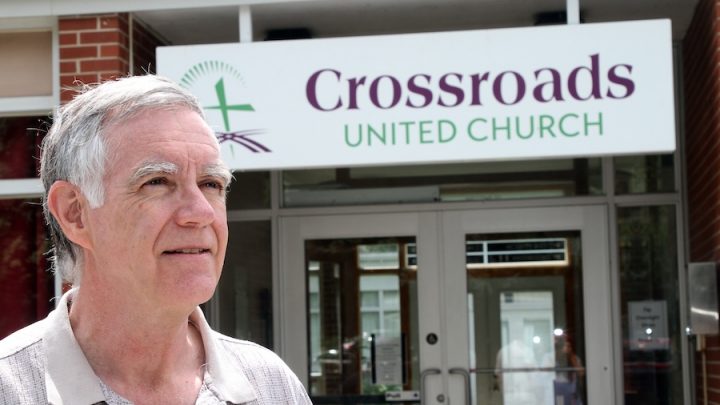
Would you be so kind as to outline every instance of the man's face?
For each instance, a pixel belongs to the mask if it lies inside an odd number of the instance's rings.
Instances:
[[[105,194],[104,205],[88,212],[88,231],[91,241],[88,267],[94,267],[94,274],[84,276],[96,278],[101,287],[121,289],[123,294],[132,294],[134,299],[157,305],[198,305],[211,297],[219,279],[225,254],[228,235],[226,217],[225,194],[229,173],[222,163],[211,131],[198,114],[187,109],[155,110],[143,112],[125,121],[107,127],[105,134],[108,146],[106,169],[104,180]]]

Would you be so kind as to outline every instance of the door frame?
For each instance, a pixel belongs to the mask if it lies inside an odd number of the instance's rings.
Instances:
[[[468,311],[465,295],[453,293],[457,291],[467,291],[467,278],[465,274],[465,235],[473,233],[496,233],[562,231],[581,231],[584,329],[586,353],[585,358],[588,403],[595,404],[614,403],[615,391],[613,341],[611,264],[609,242],[607,208],[601,205],[576,206],[445,211],[442,215],[443,236],[439,241],[445,245],[439,250],[445,253],[442,279],[445,284],[445,329],[450,340],[457,343],[449,346],[445,357],[448,363],[445,369],[462,368],[468,371]],[[455,397],[466,389],[460,378],[450,378],[448,391]]]
[[[280,337],[280,350],[286,362],[296,373],[303,384],[308,387],[307,291],[304,255],[304,241],[308,239],[328,239],[374,237],[415,236],[418,252],[426,251],[418,256],[418,260],[423,260],[423,256],[436,257],[436,269],[441,266],[437,251],[436,237],[434,231],[437,225],[437,212],[420,212],[416,213],[395,213],[286,217],[280,219],[280,253],[279,257],[280,277],[278,281],[281,332]],[[439,330],[440,309],[438,297],[422,295],[425,299],[418,301],[418,312],[427,315],[418,320],[421,336],[425,330]],[[422,371],[431,361],[436,367],[440,365],[441,354],[436,350],[424,350],[426,345],[420,345],[420,366]],[[431,282],[430,278],[418,276],[418,294],[421,295],[421,283]],[[435,273],[434,277],[439,278],[440,274]]]
[[[420,370],[441,369],[441,375],[428,375],[426,390],[423,394],[429,403],[436,403],[440,394],[457,404],[467,391],[464,381],[455,373],[449,373],[450,369],[468,369],[468,335],[466,295],[456,291],[467,291],[465,272],[465,234],[470,233],[490,233],[580,230],[583,256],[583,292],[586,348],[585,358],[588,386],[588,403],[612,403],[614,399],[614,384],[611,275],[607,207],[602,205],[426,211],[397,213],[376,213],[294,216],[280,217],[279,222],[279,263],[278,295],[280,334],[280,350],[289,366],[296,372],[304,385],[308,386],[308,366],[307,301],[304,241],[310,239],[416,236],[419,268],[418,281],[419,338]],[[440,338],[437,344],[431,346],[423,337],[436,332]],[[439,271],[421,271],[434,268]]]

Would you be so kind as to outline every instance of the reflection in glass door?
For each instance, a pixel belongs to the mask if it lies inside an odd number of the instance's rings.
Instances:
[[[469,363],[472,377],[470,383],[471,394],[477,404],[518,405],[578,405],[586,403],[584,358],[585,354],[580,244],[580,233],[573,231],[500,234],[470,234],[466,236],[466,264],[468,299]]]
[[[307,282],[309,362],[310,373],[309,390],[314,403],[385,403],[385,392],[417,391],[419,382],[418,325],[415,238],[410,237],[305,240],[305,250]]]

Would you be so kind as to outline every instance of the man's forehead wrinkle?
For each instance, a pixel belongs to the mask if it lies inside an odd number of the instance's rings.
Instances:
[[[117,123],[102,129],[104,135],[109,142],[118,142],[124,140],[129,134],[141,134],[140,139],[147,139],[151,143],[175,142],[180,141],[192,144],[205,145],[217,147],[215,132],[208,127],[196,128],[182,126],[162,125],[153,120],[142,120],[129,123]],[[203,135],[203,138],[196,139],[192,136],[188,137],[183,134]],[[179,138],[177,134],[182,134]]]
[[[179,141],[185,144],[201,146],[206,146],[213,147],[213,149],[217,149],[217,145],[213,141],[208,134],[207,140],[203,139],[199,139],[197,140],[184,138],[178,139],[170,137],[159,137],[147,142],[149,144],[162,144],[171,143],[171,144],[179,142]],[[154,134],[147,134],[148,138],[149,136]]]

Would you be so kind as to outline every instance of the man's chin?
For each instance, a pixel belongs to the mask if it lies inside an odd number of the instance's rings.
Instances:
[[[174,299],[179,303],[186,303],[186,304],[194,307],[207,302],[213,297],[217,284],[217,279],[209,275],[204,277],[192,277],[191,279],[185,280],[176,287],[172,294]]]
[[[215,290],[217,286],[217,283],[212,283],[212,285],[202,287],[198,286],[196,293],[194,296],[197,297],[195,304],[198,305],[203,304],[211,300],[214,294]]]

